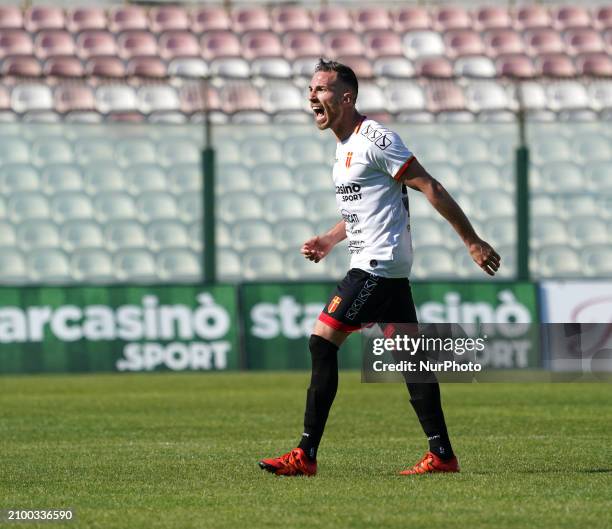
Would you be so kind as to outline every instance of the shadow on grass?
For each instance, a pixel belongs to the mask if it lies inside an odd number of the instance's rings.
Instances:
[[[574,469],[569,471],[565,468],[552,468],[550,469],[527,469],[523,470],[517,469],[511,471],[511,473],[518,474],[569,474],[567,473],[589,474],[612,473],[612,468],[603,468],[581,469]],[[466,471],[465,473],[477,475],[489,475],[505,473],[508,472],[490,471]]]

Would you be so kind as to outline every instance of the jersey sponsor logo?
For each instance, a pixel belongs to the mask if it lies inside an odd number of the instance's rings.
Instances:
[[[341,184],[336,186],[336,194],[341,196],[343,202],[360,200],[362,198],[361,189],[361,185],[356,183],[350,183],[345,184]]]
[[[392,143],[390,135],[385,133],[380,130],[375,128],[369,123],[360,133],[382,150],[384,150],[389,147]]]
[[[366,280],[361,290],[346,314],[346,319],[350,320],[354,320],[361,310],[363,306],[367,300],[371,295],[378,284],[378,279],[376,276],[372,276]]]
[[[365,241],[361,240],[350,240],[348,244],[348,248],[349,254],[358,254],[362,252],[364,248],[365,244]]]
[[[346,168],[350,168],[351,161],[353,154],[353,152],[348,152],[346,157],[345,164]]]
[[[329,314],[333,313],[338,307],[343,299],[339,296],[334,296],[334,297],[329,304],[327,310]]]
[[[341,213],[342,217],[345,222],[351,224],[355,224],[359,222],[359,218],[357,214],[356,213],[352,213],[342,208]]]

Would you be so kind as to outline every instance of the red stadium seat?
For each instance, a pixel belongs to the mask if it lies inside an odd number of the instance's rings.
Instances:
[[[126,73],[124,63],[119,58],[112,56],[99,56],[97,57],[93,57],[88,60],[85,66],[85,71],[88,75],[96,77],[120,78],[124,77]]]
[[[474,15],[475,26],[477,30],[483,31],[484,30],[506,28],[512,28],[512,19],[508,11],[505,7],[493,6],[488,7],[483,7],[477,10]]]
[[[221,95],[221,108],[223,112],[230,114],[241,111],[252,110],[261,110],[261,100],[258,92],[256,88],[247,84],[243,84],[238,86],[234,85],[224,89]]]
[[[26,10],[24,21],[24,28],[31,32],[36,32],[45,29],[63,29],[65,25],[65,19],[63,10],[59,7],[47,6],[33,6]]]
[[[190,30],[190,23],[187,11],[182,7],[170,5],[165,5],[151,9],[149,16],[149,25],[152,31],[156,33],[160,33],[165,31],[182,30]]]
[[[312,26],[312,21],[308,12],[304,7],[295,5],[284,5],[273,8],[271,12],[271,27],[274,32],[283,34],[289,31],[304,30],[310,30]]]
[[[168,61],[178,57],[196,57],[200,55],[200,47],[197,39],[190,31],[174,30],[161,33],[158,43],[160,57]]]
[[[135,30],[130,30],[120,34],[117,39],[118,53],[121,58],[127,60],[133,57],[146,56],[154,56],[158,54],[157,42],[153,34],[147,31]]]
[[[75,45],[71,34],[63,30],[44,30],[39,32],[35,39],[34,46],[36,55],[41,59],[45,59],[54,56],[70,56],[75,54]]]
[[[56,112],[64,113],[76,110],[91,110],[95,109],[95,97],[90,87],[84,84],[79,84],[72,83],[68,84],[61,84],[55,88],[54,95],[54,104]]]
[[[589,12],[586,8],[576,5],[565,5],[553,10],[553,24],[556,29],[561,30],[572,28],[583,27],[587,28],[592,26],[592,21]]]
[[[449,5],[438,9],[433,18],[433,27],[439,31],[446,31],[454,29],[468,29],[472,28],[472,20],[470,15],[462,6],[453,6]]]
[[[256,30],[266,30],[270,28],[270,22],[267,9],[260,7],[241,7],[239,8],[235,8],[232,13],[232,30],[239,33]]]
[[[294,31],[285,35],[283,39],[283,44],[285,52],[285,57],[290,60],[305,57],[317,57],[323,55],[324,52],[322,43],[320,38],[316,33],[309,31]]]
[[[531,59],[531,58],[523,54],[512,54],[510,55],[500,55],[496,60],[496,68],[499,76],[504,76],[526,78],[532,78],[535,74],[535,68]]]
[[[12,56],[5,59],[2,63],[1,72],[3,76],[30,77],[34,77],[38,76],[42,73],[42,69],[38,60],[32,56],[23,56]]]
[[[612,76],[612,59],[607,53],[596,53],[592,54],[585,54],[577,56],[575,60],[577,70],[579,74],[597,76]]]
[[[279,57],[283,55],[283,51],[280,40],[276,34],[270,31],[253,31],[244,34],[241,40],[242,44],[242,54],[246,59],[251,60],[262,57]]]
[[[499,55],[516,54],[524,53],[525,49],[523,41],[518,33],[512,30],[501,29],[497,29],[486,32],[484,38],[485,44],[489,55],[495,57]]]
[[[419,76],[441,78],[449,78],[453,76],[453,68],[451,62],[445,57],[427,57],[416,61],[415,66],[416,74]]]
[[[347,9],[339,6],[327,6],[329,7],[324,7],[313,13],[313,24],[314,30],[322,33],[334,30],[349,30],[352,28],[353,22]]]
[[[550,29],[533,29],[535,30],[530,30],[525,33],[525,40],[527,53],[535,56],[544,54],[565,53],[565,47],[562,39],[557,31]]]
[[[575,29],[570,29],[565,33],[564,38],[569,53],[574,54],[604,52],[605,48],[603,40],[599,32],[588,28],[577,28]]]
[[[241,54],[241,47],[238,38],[234,32],[230,31],[223,31],[219,30],[204,33],[200,40],[200,44],[202,56],[207,60],[211,60],[220,57],[239,57]]]
[[[323,40],[324,42],[326,57],[337,57],[340,55],[364,55],[364,49],[360,39],[353,31],[336,30],[325,35]]]
[[[186,113],[190,114],[207,110],[220,110],[221,104],[219,94],[215,88],[209,86],[207,91],[204,93],[201,83],[197,83],[184,85],[179,92],[179,96],[181,104],[181,110]]]
[[[221,7],[209,6],[198,8],[191,13],[191,30],[197,33],[201,33],[216,30],[228,30],[231,26],[230,18],[226,10]]]
[[[104,31],[107,27],[107,19],[105,11],[101,8],[97,7],[81,7],[68,11],[67,16],[66,25],[68,30],[74,33],[78,33],[85,30],[94,30],[99,29]]]
[[[426,93],[427,103],[427,109],[431,112],[436,113],[446,111],[464,110],[466,106],[465,98],[460,87],[454,84],[445,83],[443,84],[430,84],[427,89]]]
[[[0,34],[0,59],[12,55],[32,55],[34,51],[31,37],[27,31],[14,29],[12,30],[3,30]]]
[[[108,15],[109,21],[109,29],[114,32],[122,32],[128,30],[148,30],[148,21],[146,11],[142,8],[138,6],[121,6],[117,7],[111,8]]]
[[[21,9],[18,6],[4,5],[0,7],[0,29],[21,29],[24,23]]]
[[[515,24],[518,29],[547,28],[550,28],[552,22],[548,11],[544,6],[538,5],[526,5],[528,6],[523,6],[517,9],[515,13]]]
[[[380,57],[401,56],[403,55],[402,43],[399,35],[393,32],[384,30],[377,30],[368,32],[364,36],[364,44],[365,42],[366,55],[372,59],[375,59]]]
[[[392,25],[396,32],[401,33],[414,30],[420,30],[431,29],[432,23],[429,11],[423,7],[414,6],[412,7],[406,7],[392,13]]]
[[[86,60],[91,57],[100,56],[112,56],[117,54],[117,48],[114,36],[110,32],[99,30],[86,30],[77,37],[77,54],[81,59]]]
[[[600,6],[594,13],[593,20],[594,18],[594,25],[599,29],[605,29],[612,28],[612,6]]]
[[[370,61],[366,58],[362,56],[339,56],[338,61],[352,68],[356,75],[358,79],[369,79],[375,76]]]
[[[386,30],[390,29],[391,21],[388,11],[383,7],[371,7],[367,8],[362,8],[354,13],[354,30],[360,33],[365,31],[378,30]]]
[[[577,75],[572,61],[567,55],[561,54],[551,54],[549,55],[542,55],[536,58],[536,66],[538,73],[544,76],[561,77],[571,77]]]
[[[167,71],[164,62],[159,58],[155,56],[141,56],[132,58],[126,65],[126,73],[128,76],[148,78],[162,78],[166,76]]]
[[[444,38],[447,50],[448,57],[458,57],[468,55],[478,55],[484,53],[485,49],[479,33],[471,30],[452,30],[444,34]]]
[[[43,72],[45,76],[51,77],[55,76],[60,77],[79,77],[84,75],[84,69],[80,60],[76,56],[70,57],[52,57],[45,61],[43,68]]]

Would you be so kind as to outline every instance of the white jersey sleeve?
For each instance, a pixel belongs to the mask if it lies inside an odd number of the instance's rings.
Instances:
[[[386,131],[384,140],[377,142],[376,146],[373,146],[370,151],[373,158],[372,161],[373,165],[383,172],[389,174],[394,180],[399,180],[402,175],[415,158],[412,152],[406,146],[398,134],[391,131]]]

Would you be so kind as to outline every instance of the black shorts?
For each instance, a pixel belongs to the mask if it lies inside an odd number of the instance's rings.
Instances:
[[[339,283],[319,317],[320,321],[339,331],[352,332],[360,329],[362,324],[376,322],[417,323],[417,317],[409,280],[405,278],[383,278],[356,268],[352,268],[347,274],[343,280]]]

